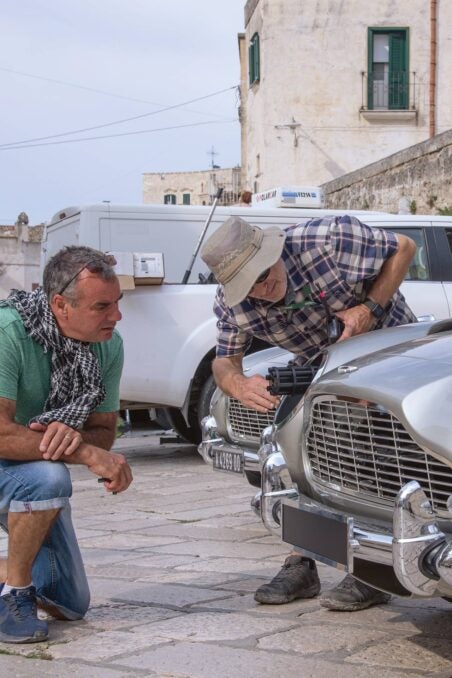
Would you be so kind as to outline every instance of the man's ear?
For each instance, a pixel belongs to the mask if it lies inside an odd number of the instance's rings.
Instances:
[[[68,313],[69,301],[63,296],[59,294],[55,294],[50,302],[50,307],[53,313],[57,320],[64,320],[68,318]]]

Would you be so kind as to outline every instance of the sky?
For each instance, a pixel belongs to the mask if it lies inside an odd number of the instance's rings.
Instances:
[[[142,204],[142,173],[185,171],[208,169],[212,163],[211,149],[215,149],[214,163],[224,168],[240,164],[240,129],[237,117],[239,72],[237,33],[244,31],[243,13],[246,0],[0,0],[1,29],[0,58],[1,125],[0,130],[0,224],[14,223],[19,213],[25,210],[32,225],[47,220],[64,207],[103,201]]]

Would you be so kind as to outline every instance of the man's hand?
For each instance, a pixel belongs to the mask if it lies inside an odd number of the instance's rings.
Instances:
[[[102,478],[109,479],[103,483],[108,491],[117,493],[126,490],[129,486],[133,479],[131,470],[124,456],[120,454],[110,452],[94,446],[83,444],[80,452],[82,461],[92,473]]]
[[[365,333],[371,330],[375,323],[375,319],[368,307],[362,304],[353,307],[336,313],[336,314],[344,323],[344,329],[338,341],[342,341],[353,336]]]
[[[82,436],[78,431],[61,422],[55,421],[46,425],[38,423],[30,423],[29,428],[34,431],[44,433],[39,448],[42,453],[42,458],[46,460],[56,461],[63,456],[68,456],[74,453],[78,448],[82,442]]]
[[[268,381],[263,377],[259,375],[255,375],[247,378],[243,375],[236,375],[234,378],[234,388],[233,396],[241,402],[245,406],[259,412],[266,412],[275,409],[278,405],[281,398],[271,395],[268,390]]]

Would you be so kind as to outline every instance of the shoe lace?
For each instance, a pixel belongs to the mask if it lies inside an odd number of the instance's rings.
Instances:
[[[366,585],[361,582],[348,574],[344,579],[338,586],[341,590],[346,591],[356,591],[357,589],[360,591],[363,589],[367,588]]]
[[[37,610],[35,597],[31,591],[27,591],[19,594],[8,594],[4,596],[5,601],[13,618],[19,621],[35,615]]]

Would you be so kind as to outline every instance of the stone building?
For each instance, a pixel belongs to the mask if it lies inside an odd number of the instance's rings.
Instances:
[[[241,72],[242,183],[256,192],[266,190],[274,186],[299,184],[318,185],[336,178],[452,128],[452,89],[449,84],[452,67],[452,2],[432,0],[382,0],[378,2],[318,0],[247,0],[245,7],[245,33],[238,36]]]
[[[6,298],[12,288],[21,289],[31,291],[34,285],[40,283],[40,255],[43,230],[43,225],[28,227],[28,217],[22,212],[15,225],[0,225],[0,299]]]
[[[239,201],[241,190],[240,176],[241,172],[240,167],[228,168],[220,168],[216,166],[208,170],[185,172],[157,173],[143,173],[143,203],[148,204],[159,204],[163,203],[185,205],[211,205],[219,187],[224,189],[220,204],[225,205],[233,204]]]

